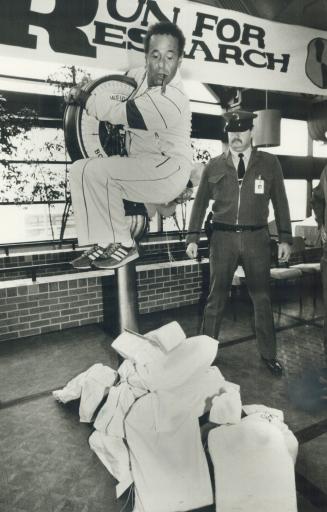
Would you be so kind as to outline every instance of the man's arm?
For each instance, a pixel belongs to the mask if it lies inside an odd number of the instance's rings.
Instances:
[[[282,170],[278,159],[275,157],[274,165],[272,169],[273,177],[274,177],[272,185],[271,196],[279,238],[279,242],[282,243],[292,244],[292,231],[290,217],[289,206],[285,188],[284,180]]]
[[[197,246],[200,236],[201,229],[204,218],[204,216],[208,206],[210,198],[210,193],[207,176],[209,165],[210,167],[210,162],[205,168],[202,174],[196,196],[193,203],[190,220],[188,228],[188,233],[186,239],[187,249],[187,253],[190,258],[195,258],[197,254]]]
[[[319,230],[323,224],[324,226],[324,222],[326,203],[325,198],[322,181],[323,176],[321,176],[319,183],[317,187],[313,189],[311,204],[311,205],[313,209],[318,226]]]
[[[320,233],[321,240],[324,245],[327,241],[327,236],[325,222],[325,218],[326,200],[324,191],[323,182],[326,178],[327,167],[325,167],[320,177],[319,185],[313,190],[312,197],[311,205],[313,209]]]
[[[156,87],[148,88],[141,96],[122,102],[107,98],[102,94],[95,94],[90,97],[86,103],[86,109],[89,115],[95,117],[100,121],[108,121],[113,124],[122,124],[133,128],[145,130],[166,129],[175,126],[184,114],[185,108],[188,108],[189,101],[183,90],[173,85],[168,84],[163,94],[161,87]]]

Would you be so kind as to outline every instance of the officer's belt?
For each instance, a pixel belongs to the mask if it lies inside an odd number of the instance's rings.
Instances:
[[[217,222],[213,222],[212,224],[212,228],[213,230],[226,231],[237,232],[250,231],[254,231],[259,230],[265,228],[267,228],[267,225],[243,225],[239,224],[235,225],[226,224]]]

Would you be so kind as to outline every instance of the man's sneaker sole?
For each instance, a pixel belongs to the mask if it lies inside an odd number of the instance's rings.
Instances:
[[[106,260],[102,260],[100,259],[93,263],[92,266],[99,269],[112,269],[119,268],[134,260],[139,258],[139,256],[138,252],[134,252],[133,254],[128,255],[120,261],[114,262],[112,262],[113,257],[110,257],[111,263],[108,262],[106,265]]]
[[[91,262],[87,265],[88,264],[82,265],[84,264],[80,265],[78,262],[74,262],[74,260],[70,262],[73,267],[74,268],[78,270],[90,270],[92,269]]]

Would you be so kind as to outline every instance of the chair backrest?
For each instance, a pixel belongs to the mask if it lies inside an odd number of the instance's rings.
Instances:
[[[301,252],[305,250],[305,240],[303,237],[299,236],[294,236],[293,239],[292,249],[292,253],[295,252]]]
[[[296,263],[304,262],[305,242],[304,238],[300,236],[294,236],[293,239],[293,243],[291,249],[291,259],[293,260],[297,259]]]

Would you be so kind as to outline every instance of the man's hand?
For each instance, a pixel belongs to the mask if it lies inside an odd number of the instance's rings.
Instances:
[[[291,253],[291,248],[290,244],[286,243],[287,242],[283,242],[278,245],[278,258],[279,262],[283,263],[288,261]]]
[[[320,229],[320,234],[322,243],[325,244],[327,241],[327,235],[326,230],[324,225],[322,225]]]
[[[87,92],[80,86],[79,85],[72,87],[64,96],[65,102],[69,105],[81,106],[83,109],[85,106],[86,102],[90,95],[91,94]]]
[[[181,204],[186,202],[186,201],[190,200],[193,194],[193,188],[189,187],[186,187],[180,195],[176,197],[175,201],[177,204]]]
[[[189,243],[186,249],[186,252],[188,256],[190,259],[194,259],[197,257],[198,251],[198,244],[193,242],[192,242],[190,243]]]

